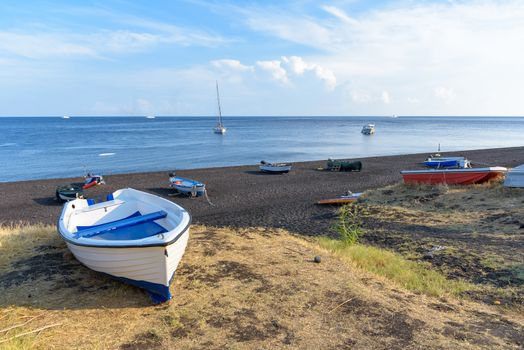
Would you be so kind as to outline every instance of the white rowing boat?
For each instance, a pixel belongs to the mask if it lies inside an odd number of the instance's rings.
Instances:
[[[154,195],[129,188],[118,190],[109,195],[106,201],[96,203],[91,199],[76,199],[65,204],[58,222],[58,231],[75,257],[83,264],[93,270],[105,273],[125,282],[147,290],[155,302],[163,302],[172,298],[169,289],[170,282],[183,255],[188,241],[191,218],[187,211],[175,203]]]

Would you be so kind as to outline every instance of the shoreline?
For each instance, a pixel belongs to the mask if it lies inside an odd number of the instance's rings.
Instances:
[[[168,170],[162,171],[104,175],[107,184],[86,191],[88,197],[98,199],[120,188],[130,187],[159,195],[175,202],[191,212],[194,223],[215,226],[283,228],[296,233],[308,235],[330,235],[329,228],[335,216],[333,208],[314,205],[317,200],[341,195],[347,191],[360,192],[393,184],[401,181],[400,170],[420,167],[428,152],[402,155],[354,158],[363,162],[362,172],[332,172],[315,170],[326,165],[326,160],[295,162],[292,171],[285,175],[266,175],[258,172],[258,164],[250,165],[178,170],[180,176],[196,179],[206,184],[212,205],[208,204],[204,198],[191,199],[183,196],[168,196],[175,191],[169,188]],[[80,182],[81,177],[8,182],[0,183],[2,198],[0,202],[0,224],[8,224],[21,222],[55,224],[63,205],[53,200],[56,186],[73,182]],[[464,155],[473,162],[473,166],[483,166],[487,164],[513,167],[524,163],[524,147],[445,152],[446,155]]]

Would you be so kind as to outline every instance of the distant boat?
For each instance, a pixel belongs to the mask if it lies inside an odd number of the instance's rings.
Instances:
[[[259,167],[260,171],[268,173],[278,174],[282,174],[287,173],[291,170],[292,166],[292,163],[270,163],[263,160],[262,160]]]
[[[176,189],[179,193],[184,194],[190,197],[197,197],[205,195],[205,184],[195,180],[180,177],[175,175],[175,173],[170,173],[169,176],[170,186]]]
[[[399,117],[395,114],[394,114],[390,117],[393,118],[397,118]]]
[[[223,124],[222,120],[221,109],[219,93],[218,81],[217,83],[216,81],[217,102],[218,104],[218,112],[217,123],[214,129],[214,133],[219,134],[225,134],[227,129],[225,127]]]
[[[369,123],[362,128],[361,133],[365,135],[370,135],[375,133],[375,124],[371,123]]]
[[[70,119],[70,116],[62,116],[62,119]]]
[[[503,177],[507,170],[505,167],[489,167],[485,168],[449,169],[408,170],[400,171],[405,184],[438,184],[461,185],[477,184]]]
[[[146,119],[155,119],[155,116],[149,115],[151,116],[146,116]]]
[[[128,188],[118,190],[108,195],[107,200],[95,204],[94,199],[76,199],[65,204],[58,222],[58,232],[76,259],[89,268],[112,276],[121,281],[147,290],[154,302],[164,302],[172,298],[169,289],[171,280],[187,246],[191,217],[185,209],[170,201],[155,195]]]

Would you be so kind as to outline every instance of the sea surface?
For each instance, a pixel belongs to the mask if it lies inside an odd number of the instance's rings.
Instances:
[[[272,161],[302,161],[335,158],[347,158],[427,152],[436,152],[439,144],[442,152],[448,151],[519,146],[524,146],[524,118],[500,117],[252,117],[225,117],[224,122],[228,132],[224,135],[213,134],[215,117],[157,117],[153,120],[142,117],[73,117],[66,119],[59,117],[0,117],[0,182],[38,179],[82,176],[86,171],[106,174],[256,164],[261,160]],[[360,133],[362,126],[370,122],[376,123],[376,135],[366,136]]]

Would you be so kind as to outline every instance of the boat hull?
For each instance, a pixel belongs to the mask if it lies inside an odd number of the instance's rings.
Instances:
[[[324,205],[342,205],[351,203],[356,202],[361,195],[363,193],[356,193],[350,196],[344,196],[340,197],[321,200],[317,202],[317,204]]]
[[[260,171],[267,173],[280,174],[288,173],[291,169],[292,167],[291,165],[287,166],[276,166],[260,165],[259,167]]]
[[[171,297],[169,286],[172,278],[185,251],[189,237],[189,226],[184,233],[174,242],[166,246],[132,247],[104,247],[82,246],[66,241],[68,247],[77,260],[92,270],[104,273],[124,282],[146,290],[156,303],[168,301]]]
[[[467,169],[451,169],[433,170],[419,171],[415,170],[411,171],[401,171],[404,183],[409,184],[439,184],[462,185],[466,185],[482,183],[494,180],[503,177],[507,170],[506,168],[498,167],[491,168]]]

